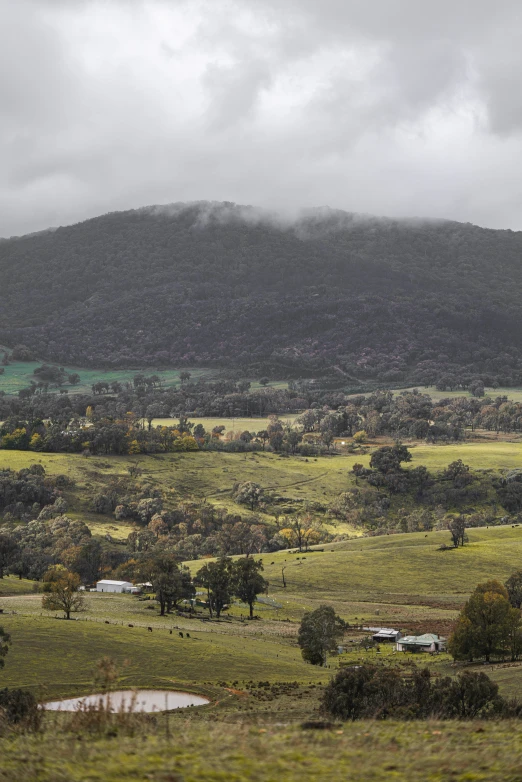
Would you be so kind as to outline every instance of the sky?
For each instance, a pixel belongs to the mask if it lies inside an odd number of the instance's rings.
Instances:
[[[409,0],[0,0],[0,236],[10,236],[76,222],[105,212],[180,201],[213,200],[250,204],[291,214],[314,205],[396,217],[447,218],[494,228],[522,229],[522,45],[522,3],[515,0],[440,0],[436,3]]]

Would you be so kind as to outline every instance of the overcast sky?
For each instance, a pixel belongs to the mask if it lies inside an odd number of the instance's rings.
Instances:
[[[325,0],[73,0],[0,0],[0,235],[7,236],[76,221],[109,211],[186,200],[226,200],[292,211],[304,207],[324,205],[353,211],[398,216],[444,217],[492,227],[522,229],[522,2],[516,0]]]

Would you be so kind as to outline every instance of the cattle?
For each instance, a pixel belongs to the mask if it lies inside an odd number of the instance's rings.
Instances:
[[[184,636],[183,637],[183,632],[182,633],[180,630],[179,635],[182,639]]]
[[[129,629],[130,628],[132,628],[135,626],[132,624],[128,624]]]
[[[152,632],[153,628],[152,630],[152,626],[151,628],[150,626],[146,629],[150,632]]]
[[[171,634],[172,636],[173,632],[172,630],[173,629],[169,630],[169,634]]]
[[[105,620],[105,624],[109,624],[111,623],[107,620]]]
[[[186,636],[188,638],[190,638],[190,635],[187,631]]]

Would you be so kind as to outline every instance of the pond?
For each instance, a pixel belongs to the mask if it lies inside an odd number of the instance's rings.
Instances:
[[[43,705],[46,710],[59,711],[74,711],[78,709],[98,706],[101,700],[106,708],[108,698],[111,711],[118,711],[122,708],[126,711],[143,712],[151,713],[193,706],[207,705],[210,700],[204,697],[188,693],[166,690],[124,690],[111,692],[110,694],[97,694],[48,702]]]

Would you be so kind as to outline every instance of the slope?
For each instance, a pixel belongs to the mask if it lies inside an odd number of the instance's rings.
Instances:
[[[291,223],[250,208],[202,202],[113,213],[72,226],[0,242],[0,341],[8,345],[25,342],[37,355],[63,364],[120,366],[241,365],[271,372],[283,369],[288,376],[338,367],[347,383],[375,378],[387,382],[435,382],[444,371],[480,371],[511,385],[522,381],[522,308],[518,294],[522,281],[522,234],[445,221],[398,221],[316,209]]]

